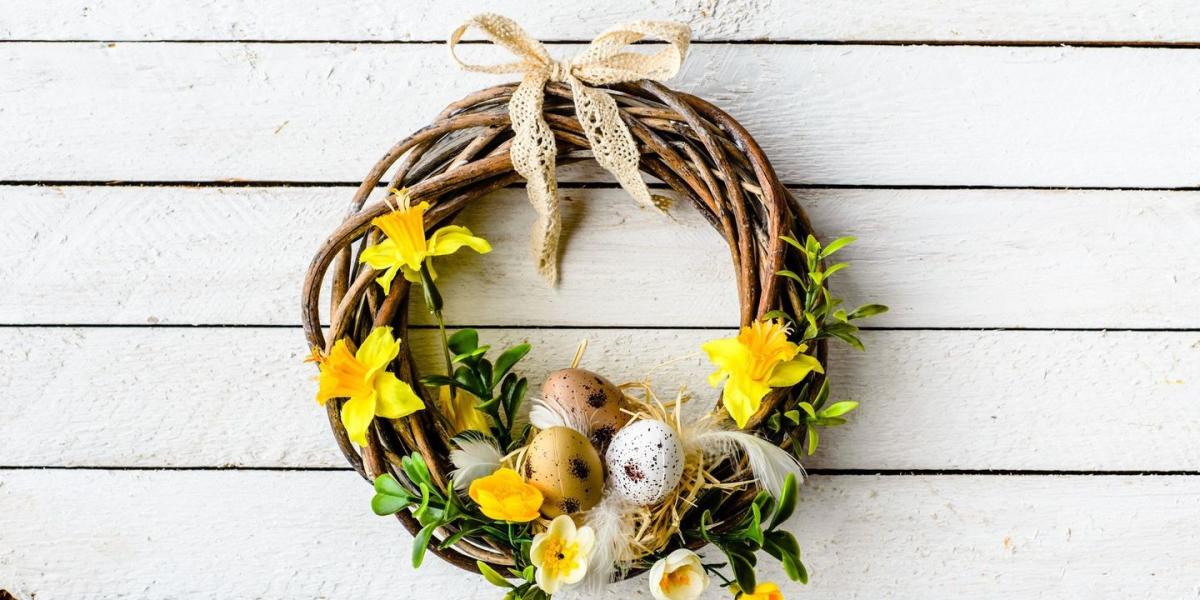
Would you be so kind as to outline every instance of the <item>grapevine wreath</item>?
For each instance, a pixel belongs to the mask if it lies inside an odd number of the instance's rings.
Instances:
[[[373,512],[397,517],[413,536],[412,561],[418,567],[428,551],[505,589],[506,598],[546,598],[555,593],[597,593],[611,583],[647,571],[654,598],[696,598],[715,579],[743,598],[779,598],[776,584],[756,580],[760,552],[779,561],[791,580],[807,581],[796,540],[786,524],[796,504],[801,458],[816,451],[820,429],[842,424],[856,402],[829,402],[825,343],[834,337],[861,349],[853,321],[884,311],[872,304],[848,312],[829,292],[828,279],[845,265],[825,261],[852,239],[820,244],[797,201],[778,179],[761,148],[732,117],[702,99],[669,89],[657,81],[674,75],[687,52],[689,29],[677,23],[639,22],[610,29],[570,61],[556,61],[510,19],[480,14],[454,32],[449,41],[452,57],[470,71],[521,74],[521,82],[482,90],[450,105],[429,125],[393,146],[361,182],[343,222],[316,253],[303,286],[303,323],[319,372],[318,401],[325,406],[337,443],[355,470],[374,485]],[[727,241],[735,269],[742,329],[734,336],[707,342],[700,348],[715,365],[707,384],[722,389],[715,408],[700,418],[686,418],[679,408],[693,396],[685,390],[661,399],[647,381],[615,385],[598,373],[579,368],[582,351],[531,391],[517,364],[532,348],[524,343],[494,354],[473,329],[447,332],[433,261],[460,251],[490,252],[488,241],[452,221],[470,202],[524,179],[538,218],[533,235],[533,262],[551,286],[556,276],[559,228],[555,165],[595,158],[636,199],[651,207],[661,203],[641,179],[647,172],[687,199]],[[407,344],[409,307],[421,301],[439,326],[444,361],[422,376]],[[454,48],[470,26],[519,57],[517,62],[490,66],[464,64]],[[629,52],[627,46],[647,37],[667,42],[653,53]],[[322,330],[321,291],[332,289],[327,332]],[[703,563],[695,551],[711,543],[725,558]],[[366,204],[390,171],[386,198]]]

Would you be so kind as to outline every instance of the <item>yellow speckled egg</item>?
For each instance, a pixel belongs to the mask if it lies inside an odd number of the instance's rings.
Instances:
[[[598,503],[603,493],[604,479],[603,467],[597,451],[583,435],[567,427],[553,427],[540,432],[535,436],[527,450],[524,465],[524,474],[527,482],[537,487],[545,497],[540,512],[548,518],[590,509]]]
[[[602,376],[584,369],[568,368],[551,373],[542,386],[542,399],[572,417],[575,421],[587,423],[587,434],[599,453],[604,453],[614,434],[630,420],[630,415],[621,411],[623,394],[619,388]]]

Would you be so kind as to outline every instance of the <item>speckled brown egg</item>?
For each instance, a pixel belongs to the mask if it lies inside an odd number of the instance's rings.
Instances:
[[[538,433],[528,447],[524,464],[524,474],[527,481],[538,488],[543,495],[544,500],[540,510],[543,515],[550,518],[563,514],[568,514],[590,509],[601,500],[604,484],[604,474],[600,457],[588,439],[574,430],[566,427],[553,427]]]
[[[550,373],[542,387],[542,397],[545,402],[556,406],[575,420],[587,422],[587,434],[598,452],[603,454],[615,433],[629,421],[630,415],[621,411],[623,394],[619,388],[605,378],[591,371],[575,368],[569,368]]]

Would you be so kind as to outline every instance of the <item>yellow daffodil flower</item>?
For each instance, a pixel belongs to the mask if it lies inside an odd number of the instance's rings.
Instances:
[[[400,342],[393,337],[390,327],[377,327],[368,336],[353,355],[344,339],[338,340],[327,356],[315,356],[320,368],[319,385],[317,401],[323,405],[332,398],[348,398],[341,410],[341,418],[351,440],[357,444],[366,446],[366,432],[374,417],[400,418],[424,408],[424,404],[411,387],[385,368],[398,355]]]
[[[685,548],[680,548],[655,563],[649,573],[649,584],[652,597],[656,600],[697,600],[709,585],[709,576],[705,571],[697,554]]]
[[[589,556],[595,543],[594,531],[588,526],[577,527],[571,517],[561,514],[552,521],[547,531],[535,535],[530,548],[530,559],[535,568],[535,580],[539,588],[548,594],[554,594],[562,587],[579,582],[586,574]]]
[[[402,190],[396,192],[397,208],[390,213],[373,219],[372,223],[384,233],[387,239],[365,249],[360,256],[360,261],[383,273],[376,280],[386,293],[390,293],[390,285],[398,272],[402,272],[405,278],[414,282],[420,281],[420,271],[424,263],[432,257],[452,254],[465,246],[483,254],[491,251],[491,245],[482,238],[473,236],[470,230],[461,226],[448,226],[440,228],[427,239],[424,228],[424,214],[429,207],[427,201],[411,206],[407,193]],[[431,275],[436,276],[430,263]]]
[[[736,600],[784,600],[784,596],[776,584],[768,582],[757,584],[753,593],[742,592],[736,598]]]
[[[475,408],[478,400],[475,396],[460,388],[455,388],[455,398],[451,402],[450,395],[450,386],[442,386],[439,390],[439,404],[443,415],[445,415],[454,429],[453,433],[457,434],[468,430],[472,430],[487,433],[490,429],[487,415]]]
[[[787,327],[779,320],[759,321],[741,328],[737,337],[711,340],[701,347],[718,369],[709,376],[709,384],[716,388],[724,379],[723,404],[740,428],[744,427],[751,417],[759,408],[762,400],[772,388],[787,387],[797,384],[812,371],[824,373],[816,358],[803,354],[807,349],[806,345],[793,343],[789,340]]]
[[[543,501],[542,493],[534,486],[526,483],[516,471],[506,468],[501,468],[490,475],[473,480],[468,489],[468,496],[478,504],[484,515],[494,520],[514,522],[529,522],[539,517],[539,509]]]

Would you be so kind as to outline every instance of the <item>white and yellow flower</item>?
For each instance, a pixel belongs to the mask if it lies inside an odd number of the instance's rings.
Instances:
[[[589,555],[592,551],[595,541],[594,531],[588,526],[577,527],[571,517],[561,514],[552,521],[547,531],[535,535],[530,550],[530,559],[535,568],[535,580],[539,588],[548,594],[553,594],[563,587],[579,582],[586,575]]]
[[[709,577],[703,568],[699,555],[685,548],[680,548],[655,563],[649,573],[649,584],[652,597],[658,600],[697,600],[709,584]]]

